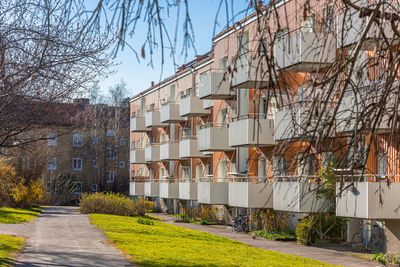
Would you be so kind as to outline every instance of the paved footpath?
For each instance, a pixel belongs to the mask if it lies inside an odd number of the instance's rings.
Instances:
[[[244,243],[250,246],[275,251],[310,258],[323,262],[336,265],[344,266],[367,267],[382,266],[382,265],[348,255],[353,253],[344,248],[338,247],[319,247],[305,246],[292,242],[273,241],[262,238],[253,239],[250,235],[242,233],[232,233],[226,226],[216,225],[208,226],[186,223],[174,222],[173,217],[170,215],[158,213],[154,214],[152,213],[151,215],[162,218],[163,222],[183,227],[194,230],[198,230],[225,237]]]
[[[75,207],[50,207],[42,209],[43,213],[33,222],[24,224],[0,224],[0,233],[5,234],[24,235],[27,239],[27,244],[17,260],[12,264],[15,266],[108,266],[132,266],[120,251],[108,243],[106,238],[103,233],[90,223],[88,215],[79,213]]]

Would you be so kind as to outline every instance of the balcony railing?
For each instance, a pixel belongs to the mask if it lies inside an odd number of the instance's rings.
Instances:
[[[179,182],[179,199],[184,200],[196,200],[197,202],[197,195],[198,197],[197,190],[197,183],[195,180],[191,179],[180,179]]]
[[[157,181],[149,181],[145,182],[145,196],[148,197],[156,198],[159,197],[159,182]]]
[[[320,178],[315,176],[281,176],[279,177],[274,177],[273,186],[273,209],[283,211],[305,213],[324,212],[330,209],[330,203],[326,200],[324,196],[318,193],[322,187],[322,183],[318,182]]]
[[[400,199],[400,183],[396,182],[391,183],[387,181],[393,180],[400,181],[400,175],[356,175],[354,176],[340,176],[341,182],[337,182],[336,187],[336,192],[337,196],[336,201],[336,215],[345,217],[365,219],[374,219],[378,220],[387,219],[400,219],[400,211],[399,207]]]
[[[229,205],[229,187],[227,179],[218,178],[219,182],[218,180],[208,178],[202,178],[198,179],[198,184],[197,182],[198,190],[197,188],[198,198],[197,202],[201,204],[222,205]]]
[[[130,183],[129,194],[132,196],[144,196],[144,182],[140,182],[132,181]]]
[[[179,154],[179,142],[177,141],[167,141],[169,142],[162,143],[160,146],[160,160],[163,161],[179,160],[180,159]]]
[[[232,64],[231,69],[237,71],[233,71],[232,76],[232,80],[231,85],[235,88],[247,89],[258,88],[264,88],[268,86],[270,82],[269,68],[267,64],[265,56],[260,55],[258,52],[248,52],[240,55],[234,58]]]
[[[206,155],[198,150],[198,140],[194,137],[191,138],[181,139],[179,142],[179,157],[182,158],[198,158],[209,157],[209,155]]]
[[[152,130],[148,128],[145,125],[145,118],[143,117],[132,117],[130,121],[130,131],[133,132],[148,132]]]
[[[228,124],[224,125],[215,123],[211,124],[202,125],[198,127],[198,147],[199,151],[205,152],[210,151],[226,151],[233,150],[233,148],[229,146],[229,133]]]
[[[205,99],[204,101],[203,99],[203,108],[207,110],[212,109],[214,105],[214,100]]]
[[[160,160],[160,145],[158,144],[151,144],[151,145],[146,147],[145,150],[145,158],[146,162],[159,162]]]
[[[137,148],[130,151],[130,163],[133,164],[144,164],[146,163],[145,156],[145,150],[143,149]]]
[[[235,94],[234,90],[230,90],[230,76],[228,72],[224,71],[214,70],[210,70],[212,71],[201,75],[199,79],[199,99],[229,99],[234,98]]]
[[[336,60],[336,40],[332,31],[326,31],[318,32],[312,28],[307,28],[301,27],[280,36],[277,39],[274,44],[274,53],[276,61],[277,70],[291,72],[312,72],[331,65]]]
[[[178,181],[175,180],[170,178],[162,178],[164,179],[160,179],[159,187],[160,185],[159,192],[160,198],[169,199],[178,199],[179,197],[179,185]]]
[[[247,114],[236,118],[231,122],[229,124],[229,146],[234,147],[259,147],[270,146],[275,145],[274,134],[274,120],[268,118],[268,115],[264,114]]]
[[[209,110],[205,110],[203,106],[203,100],[199,99],[199,97],[192,95],[185,95],[180,101],[180,113],[179,113],[181,117],[197,117],[206,116],[210,114],[212,112]]]
[[[162,104],[161,109],[160,119],[161,123],[179,123],[183,122],[187,120],[187,118],[181,117],[179,113],[180,111],[180,106],[178,102],[169,102]]]
[[[153,110],[146,112],[145,119],[145,125],[147,128],[152,127],[165,127],[169,125],[170,124],[165,123],[161,123],[160,118],[160,111],[156,110]]]
[[[229,184],[229,206],[235,207],[246,208],[273,208],[273,183],[265,178],[249,177],[242,177],[238,178],[231,178]]]

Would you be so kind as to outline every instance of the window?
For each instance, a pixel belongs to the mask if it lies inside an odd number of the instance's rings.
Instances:
[[[76,147],[82,147],[83,145],[83,136],[79,134],[73,134],[73,146]]]
[[[228,68],[228,57],[226,56],[222,58],[219,61],[219,69],[220,71],[224,71],[225,72]]]
[[[106,159],[109,160],[114,160],[115,158],[115,153],[116,155],[115,150],[114,148],[107,148],[106,155]]]
[[[82,194],[82,182],[73,182],[74,187],[73,194],[79,195]]]
[[[188,96],[192,96],[193,94],[193,89],[192,88],[188,88],[186,91],[186,95]]]
[[[303,175],[310,175],[314,174],[314,168],[315,156],[312,154],[308,154],[300,153],[302,154],[298,154],[297,161],[297,169],[298,175],[302,176]]]
[[[284,156],[275,156],[273,160],[273,168],[274,176],[285,176],[286,174],[286,157]]]
[[[132,170],[131,173],[131,177],[134,178],[135,176],[135,170]]]
[[[150,144],[154,144],[155,142],[155,137],[154,136],[150,136],[149,138],[149,142]]]
[[[93,192],[97,192],[98,188],[98,185],[96,184],[92,184],[92,190]]]
[[[322,167],[327,167],[331,165],[332,165],[332,164],[334,160],[334,155],[332,151],[326,151],[328,152],[323,152],[322,155]]]
[[[93,160],[92,163],[92,167],[94,168],[98,168],[98,165],[97,160]]]
[[[115,172],[113,171],[107,171],[107,181],[105,182],[109,183],[113,183],[115,178]]]
[[[120,161],[119,164],[119,168],[125,168],[125,161]]]
[[[120,146],[125,146],[126,143],[124,138],[121,138],[120,141]]]
[[[154,104],[150,104],[150,111],[154,111],[155,109],[155,104],[153,103]]]
[[[330,33],[334,31],[335,27],[335,14],[334,5],[331,4],[324,8],[324,25],[325,31],[326,33]]]
[[[134,141],[132,141],[131,144],[131,150],[135,150],[136,146],[136,142]]]
[[[107,132],[107,136],[112,137],[115,135],[115,131],[113,130],[108,130]]]
[[[180,140],[190,138],[191,136],[191,129],[189,128],[180,128],[179,131],[179,136]]]
[[[266,162],[266,158],[262,157],[261,156],[258,160],[258,177],[263,178],[267,176],[267,169]]]
[[[304,21],[301,22],[301,31],[304,32],[314,32],[314,27],[315,15],[313,14],[311,14],[307,16]]]
[[[99,138],[97,136],[93,136],[92,139],[92,144],[99,144]]]
[[[132,112],[131,114],[131,118],[135,118],[136,116],[136,112]]]
[[[179,98],[182,99],[184,98],[184,92],[182,91],[180,92],[179,93]]]
[[[381,175],[386,175],[387,173],[387,154],[385,153],[382,153],[378,154],[378,174]]]
[[[73,158],[72,161],[72,170],[82,170],[82,158]]]
[[[243,54],[248,52],[249,50],[249,31],[243,31],[239,34],[238,45],[239,45],[238,49],[240,54]]]
[[[162,178],[166,178],[167,176],[167,172],[165,167],[161,167],[160,170],[160,174],[159,172],[160,175],[161,180]]]
[[[181,166],[180,169],[179,178],[184,180],[186,179],[190,179],[191,177],[191,170],[190,166]]]
[[[56,157],[53,157],[47,165],[47,170],[56,170]]]
[[[52,133],[48,133],[50,134],[47,134],[48,141],[48,145],[51,146],[56,146],[57,144],[57,134]]]

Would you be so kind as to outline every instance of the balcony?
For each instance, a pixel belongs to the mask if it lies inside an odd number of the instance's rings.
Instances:
[[[179,197],[179,183],[170,180],[166,180],[159,183],[160,188],[159,189],[159,194],[160,198],[169,199],[178,199]]]
[[[166,102],[168,103],[164,103],[161,107],[161,111],[160,118],[161,123],[178,123],[186,121],[187,119],[180,116],[179,111],[180,113],[180,105],[176,102]]]
[[[197,183],[189,181],[180,181],[179,184],[179,199],[184,200],[197,200]]]
[[[145,156],[145,151],[146,150],[137,148],[138,149],[131,150],[130,153],[130,163],[133,164],[144,164],[146,163]]]
[[[229,201],[229,194],[228,196],[229,187],[228,182],[218,182],[210,181],[208,177],[204,179],[200,179],[202,180],[197,183],[198,188],[197,191],[198,195],[198,199],[197,202],[201,204],[220,205],[228,205]]]
[[[303,32],[305,29],[310,32],[311,28],[300,28],[279,37],[275,42],[274,47],[274,51],[276,62],[277,71],[296,72],[313,72],[330,65],[336,60],[336,40],[333,33]]]
[[[151,145],[146,147],[145,150],[145,161],[148,162],[159,162],[160,160],[160,148],[159,144],[153,144]]]
[[[264,178],[234,178],[234,182],[229,182],[229,206],[235,207],[246,208],[273,208],[273,184],[269,182],[266,182]]]
[[[144,182],[130,182],[129,195],[132,196],[144,196]]]
[[[331,128],[329,133],[326,132],[329,128],[325,126],[330,125],[332,111],[330,107],[326,110],[322,116],[321,113],[311,109],[310,107],[299,105],[296,103],[290,106],[289,106],[282,110],[275,113],[274,130],[275,128],[274,137],[276,141],[279,141],[292,139],[309,139],[316,138],[320,133],[324,136],[333,137],[335,134],[333,127]]]
[[[145,182],[144,186],[145,194],[146,197],[159,197],[159,182],[155,182],[151,181],[153,182]]]
[[[323,212],[328,210],[330,205],[327,202],[321,195],[317,196],[318,189],[321,185],[319,183],[310,181],[304,177],[287,177],[283,178],[275,178],[273,185],[273,209],[278,210],[290,212],[306,213]]]
[[[207,73],[200,76],[199,87],[199,99],[232,99],[235,95],[234,91],[230,89],[230,81],[229,76],[231,76],[227,73],[221,72],[217,72],[213,73]]]
[[[166,143],[164,143],[160,145],[160,160],[163,161],[179,160],[179,142],[177,141],[169,141]]]
[[[231,84],[233,88],[250,89],[255,89],[264,88],[268,86],[270,77],[269,76],[267,63],[264,56],[261,57],[257,55],[253,55],[249,53],[245,53],[233,59],[233,65],[230,67],[234,70],[232,74],[232,80]]]
[[[198,146],[198,141],[197,139],[189,138],[187,139],[183,139],[179,141],[179,158],[198,158],[209,157],[209,155],[205,155],[205,154],[199,151]]]
[[[212,109],[214,105],[214,100],[210,100],[206,99],[204,100],[203,101],[203,108],[207,110],[210,109]]]
[[[384,219],[400,219],[400,211],[399,207],[400,199],[400,183],[396,183],[394,182],[389,185],[386,181],[379,182],[359,181],[361,182],[354,182],[353,186],[351,182],[337,183],[337,192],[339,195],[336,199],[336,215],[345,217],[365,219],[375,219],[379,220]]]
[[[234,147],[254,147],[271,146],[275,145],[274,134],[274,120],[266,117],[268,115],[260,114],[250,114],[236,118],[233,122],[229,123],[229,146]]]
[[[180,113],[179,113],[181,117],[199,117],[208,115],[212,112],[209,110],[205,110],[203,106],[203,100],[200,99],[196,96],[188,95],[186,96],[180,100]]]
[[[133,117],[135,118],[131,118],[130,123],[130,131],[133,132],[150,132],[151,130],[152,129],[146,128],[145,123],[145,118],[143,117]]]
[[[198,147],[199,151],[203,152],[216,151],[225,151],[234,150],[229,145],[229,129],[221,125],[213,124],[209,124],[207,125],[203,125],[198,128]]]
[[[169,125],[166,123],[161,123],[160,118],[160,111],[147,111],[145,117],[145,126],[149,128],[150,127],[165,127]]]
[[[371,18],[369,17],[360,18],[358,11],[350,7],[349,9],[339,14],[337,19],[338,23],[337,28],[338,43],[338,48],[347,47],[355,45],[360,41],[363,34]],[[360,49],[367,50],[374,50],[375,48],[380,49],[384,41],[384,36],[386,37],[388,41],[391,45],[395,45],[399,43],[393,30],[391,25],[390,20],[381,19],[380,22],[382,30],[380,30],[378,25],[374,22],[372,23],[362,44]],[[394,14],[397,14],[397,10],[393,10]],[[385,11],[389,14],[391,13],[386,9]]]

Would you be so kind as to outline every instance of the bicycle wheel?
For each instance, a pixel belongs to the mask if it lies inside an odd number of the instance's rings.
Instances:
[[[355,233],[352,238],[351,242],[351,246],[352,250],[356,252],[360,252],[363,248],[363,239],[361,233]]]
[[[370,249],[371,253],[376,254],[374,253],[379,253],[381,250],[383,242],[383,234],[379,232],[378,233],[374,233],[371,238],[370,243]]]
[[[241,226],[241,230],[246,233],[250,232],[249,231],[249,223],[250,222],[246,221],[244,222],[243,222]]]

